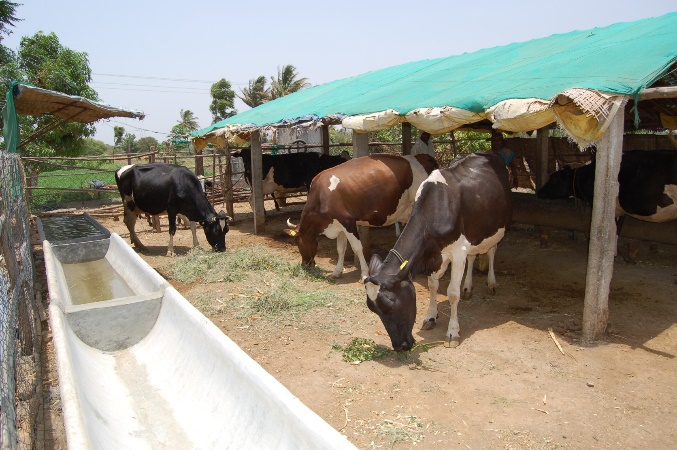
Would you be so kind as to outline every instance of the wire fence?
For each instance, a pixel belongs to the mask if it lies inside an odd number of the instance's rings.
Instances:
[[[36,449],[36,441],[39,409],[42,403],[41,386],[40,324],[34,288],[35,277],[30,238],[29,215],[24,196],[23,182],[23,172],[19,155],[1,151],[0,156],[0,369],[0,449]]]

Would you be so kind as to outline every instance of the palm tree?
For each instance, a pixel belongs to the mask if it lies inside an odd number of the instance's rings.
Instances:
[[[188,131],[188,132],[198,130],[199,126],[197,121],[198,119],[192,111],[188,110],[180,110],[180,116],[181,120],[178,121],[178,125],[181,125],[184,129]]]
[[[237,96],[247,105],[252,108],[260,105],[266,102],[270,99],[270,90],[266,86],[266,80],[265,76],[259,76],[258,78],[250,80],[247,88],[242,88],[241,91],[242,95]]]
[[[296,79],[298,75],[296,68],[292,65],[285,65],[281,70],[278,66],[278,71],[277,78],[271,76],[271,84],[270,93],[271,99],[275,99],[293,93],[310,86],[310,84],[307,80],[307,78],[302,78]]]

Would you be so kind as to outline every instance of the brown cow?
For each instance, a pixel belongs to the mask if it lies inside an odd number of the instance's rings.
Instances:
[[[318,243],[317,237],[322,234],[332,239],[337,239],[338,260],[337,265],[330,277],[338,279],[342,274],[345,253],[348,241],[360,263],[362,280],[368,276],[368,268],[358,233],[358,226],[387,226],[397,222],[406,222],[410,215],[418,187],[438,165],[433,157],[426,154],[406,157],[382,154],[378,154],[353,159],[333,168],[323,171],[314,178],[298,225],[288,224],[292,229],[286,232],[295,237],[304,265],[314,266]]]

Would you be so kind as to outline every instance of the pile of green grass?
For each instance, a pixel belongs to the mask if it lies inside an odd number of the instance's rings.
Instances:
[[[273,319],[292,318],[313,308],[325,305],[337,299],[336,294],[325,287],[329,283],[319,269],[308,269],[292,263],[282,256],[269,248],[261,247],[244,247],[217,253],[196,248],[184,256],[176,258],[174,265],[163,270],[173,279],[188,283],[232,283],[249,282],[238,286],[238,298],[245,298],[244,303],[238,302],[240,310],[238,316],[244,318],[254,315],[261,315]],[[202,301],[201,305],[208,310],[213,306],[222,311],[223,305],[211,305],[211,301]]]

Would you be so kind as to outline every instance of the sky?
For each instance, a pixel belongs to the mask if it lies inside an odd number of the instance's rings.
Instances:
[[[92,74],[92,86],[104,102],[112,106],[144,111],[145,120],[118,118],[97,122],[95,138],[113,145],[113,126],[121,126],[138,138],[151,136],[162,142],[179,119],[181,110],[193,111],[202,129],[214,123],[209,109],[211,84],[223,78],[228,79],[237,95],[253,78],[275,76],[280,67],[291,63],[313,86],[412,61],[449,56],[558,34],[658,16],[677,10],[676,0],[575,0],[557,1],[527,0],[462,2],[449,0],[429,1],[372,0],[333,2],[195,0],[191,2],[170,0],[118,0],[107,2],[92,0],[11,0],[20,4],[15,13],[20,20],[1,44],[17,50],[22,36],[31,36],[40,31],[56,34],[62,45],[75,51],[87,53]],[[241,112],[249,108],[237,98],[235,108]]]

